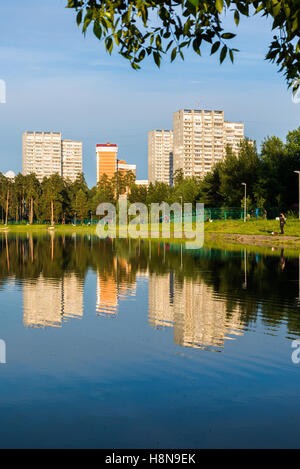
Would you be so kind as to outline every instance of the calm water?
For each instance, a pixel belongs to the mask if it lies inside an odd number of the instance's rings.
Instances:
[[[7,364],[0,364],[0,447],[69,448],[78,447],[129,448],[299,447],[300,392],[300,365],[292,362],[292,341],[300,337],[300,294],[299,257],[288,257],[284,251],[275,251],[270,255],[205,248],[187,252],[179,246],[144,242],[104,242],[95,238],[46,236],[37,238],[27,235],[14,237],[1,234],[0,242],[0,338],[6,341]]]

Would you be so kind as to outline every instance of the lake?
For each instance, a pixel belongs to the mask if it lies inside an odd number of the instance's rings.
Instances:
[[[300,385],[300,367],[295,340],[300,340],[300,280],[298,255],[279,249],[268,250],[239,248],[223,249],[207,246],[199,250],[185,250],[183,245],[135,240],[101,240],[94,236],[20,235],[0,234],[0,338],[5,346],[5,363],[0,363],[0,447],[5,448],[276,448],[299,447]]]

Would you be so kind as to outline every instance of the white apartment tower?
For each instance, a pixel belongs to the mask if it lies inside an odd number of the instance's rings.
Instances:
[[[149,183],[162,182],[170,184],[170,179],[172,176],[172,162],[173,140],[173,132],[170,130],[153,130],[148,133],[148,177]]]
[[[230,145],[234,153],[238,153],[238,151],[239,145],[241,140],[244,139],[244,124],[240,122],[238,123],[224,121],[225,144],[226,145]]]
[[[62,174],[61,155],[61,132],[24,132],[22,146],[23,154],[23,164],[22,171],[23,175],[27,175],[31,173],[35,173],[38,179],[42,182],[43,176],[49,176],[55,173]]]
[[[214,165],[225,157],[227,144],[231,146],[233,151],[237,152],[239,143],[244,137],[244,125],[241,123],[231,123],[224,120],[224,112],[220,110],[198,110],[184,109],[174,113],[173,120],[173,170],[182,169],[185,177],[194,176],[202,177],[211,170]]]
[[[73,182],[75,181],[77,176],[82,172],[82,142],[78,141],[66,140],[62,140],[62,175],[65,179],[69,179]]]
[[[63,177],[68,178],[74,181],[78,174],[82,172],[82,143],[69,140],[62,140],[61,132],[24,132],[22,139],[22,171],[23,175],[27,175],[31,173],[35,173],[40,182],[44,178],[56,173]]]

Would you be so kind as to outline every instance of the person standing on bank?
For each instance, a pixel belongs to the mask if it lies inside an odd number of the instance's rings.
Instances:
[[[286,221],[285,217],[283,213],[281,213],[280,215],[279,222],[280,220],[280,224],[281,234],[284,234],[284,226],[286,222]]]

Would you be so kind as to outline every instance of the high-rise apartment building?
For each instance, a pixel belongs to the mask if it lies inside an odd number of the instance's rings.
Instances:
[[[117,158],[118,146],[115,144],[105,143],[107,144],[96,144],[96,162],[97,180],[97,184],[101,178],[105,173],[109,178],[112,178],[117,170]]]
[[[66,140],[62,140],[62,176],[66,179],[73,181],[75,181],[77,176],[82,172],[82,142],[78,141]]]
[[[135,177],[136,173],[136,165],[128,164],[123,160],[117,160],[117,170],[125,176],[127,173],[132,172],[132,173]]]
[[[226,145],[230,145],[235,153],[238,149],[238,144],[244,137],[244,127],[243,123],[233,123],[224,121],[224,112],[220,110],[198,110],[184,109],[174,113],[173,120],[173,172],[181,168],[185,177],[190,176],[197,176],[202,177],[211,170],[214,165],[225,157],[226,151]]]
[[[231,146],[233,152],[237,153],[239,148],[240,141],[244,138],[244,124],[240,122],[235,122],[237,123],[232,122],[224,121],[225,141],[225,146],[227,145]]]
[[[162,182],[169,184],[172,180],[172,164],[173,138],[173,132],[170,130],[153,130],[148,133],[148,177],[149,183]]]
[[[48,177],[51,175],[56,173],[62,176],[61,145],[61,132],[25,132],[23,135],[22,149],[23,153],[23,164],[22,171],[23,175],[27,175],[34,172],[41,182],[44,176]]]
[[[35,173],[40,182],[44,178],[56,173],[63,177],[68,178],[74,181],[78,174],[82,172],[82,143],[69,140],[62,140],[61,132],[24,132],[22,139],[22,171],[23,175],[27,175],[31,173]]]

